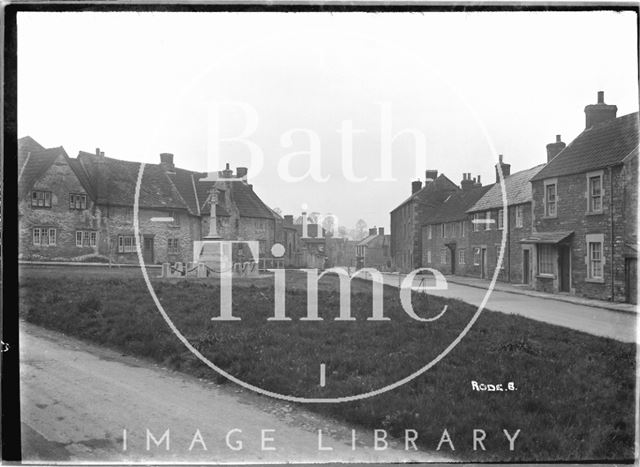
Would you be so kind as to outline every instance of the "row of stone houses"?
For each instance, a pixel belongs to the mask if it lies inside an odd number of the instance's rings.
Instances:
[[[391,240],[393,265],[398,270],[404,272],[421,267],[435,268],[446,274],[457,274],[489,279],[498,271],[498,280],[530,286],[538,290],[555,293],[562,292],[605,300],[637,302],[637,230],[638,112],[616,118],[617,108],[604,102],[604,95],[600,91],[597,104],[585,107],[586,129],[567,146],[558,135],[555,142],[547,145],[547,162],[512,174],[501,155],[496,168],[496,183],[485,186],[465,172],[459,187],[434,171],[427,171],[425,188],[418,182],[412,182],[412,196],[391,212]],[[503,240],[505,245],[502,262],[498,262]]]
[[[140,163],[107,157],[97,148],[95,153],[80,152],[76,158],[69,157],[62,147],[45,149],[30,136],[19,139],[18,167],[20,247],[19,258],[24,260],[109,261],[116,263],[133,263],[138,262],[133,222],[135,192]],[[228,166],[212,181],[204,174],[175,167],[172,154],[160,154],[160,164],[145,164],[139,195],[139,239],[145,262],[150,264],[192,260],[193,242],[208,234],[211,204],[206,201],[213,185],[219,190],[216,211],[217,231],[224,240],[254,240],[259,242],[261,258],[269,258],[271,246],[276,242],[276,218],[272,210],[264,204],[246,180],[247,168],[238,167],[235,174]],[[233,253],[243,260],[241,248]],[[298,250],[300,246],[294,243],[293,248]]]
[[[266,205],[247,182],[248,168],[238,167],[235,173],[227,166],[215,176],[175,167],[173,154],[162,153],[158,164],[145,164],[140,189],[138,215],[141,247],[145,264],[193,261],[193,243],[208,235],[211,209],[209,195],[213,186],[218,191],[215,206],[217,232],[223,240],[258,240],[262,267],[300,267],[355,266],[355,241],[328,237],[315,223],[309,223],[304,233],[302,224],[294,224],[292,215],[281,216]],[[97,261],[124,264],[138,262],[133,220],[136,183],[140,167],[139,163],[107,157],[98,149],[93,153],[80,151],[76,158],[70,158],[62,147],[47,149],[28,136],[18,140],[19,231],[19,259],[24,260]],[[234,261],[248,260],[249,251],[236,244],[233,249]],[[277,242],[285,247],[284,257],[273,258],[270,249]]]

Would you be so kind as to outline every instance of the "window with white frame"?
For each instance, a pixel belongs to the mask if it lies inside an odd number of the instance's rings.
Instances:
[[[33,191],[32,196],[31,203],[32,207],[51,208],[51,200],[52,196],[51,192],[47,191]]]
[[[544,200],[545,216],[550,217],[555,217],[557,214],[557,184],[555,180],[550,181],[545,181],[544,188]]]
[[[603,280],[604,262],[604,253],[603,249],[604,241],[604,234],[590,234],[586,236],[587,250],[588,279],[597,280]]]
[[[497,224],[497,228],[498,230],[502,230],[504,226],[504,209],[499,209],[498,211]]]
[[[473,250],[473,264],[477,266],[480,265],[480,248],[478,247],[474,247]]]
[[[175,254],[179,253],[179,239],[177,238],[171,238],[167,239],[167,250],[169,254]]]
[[[463,265],[465,264],[465,259],[466,261],[465,254],[465,249],[461,249],[459,250],[458,251],[458,264]]]
[[[70,193],[69,197],[70,203],[70,209],[75,210],[85,210],[87,206],[86,201],[86,195],[82,194]]]
[[[472,224],[472,228],[474,232],[476,232],[480,230],[480,224],[479,222],[480,218],[480,214],[478,213],[474,213],[473,215]]]
[[[136,237],[133,235],[118,235],[118,253],[136,253]]]
[[[97,231],[76,231],[76,247],[95,247],[97,243]]]
[[[519,205],[515,207],[515,228],[519,228],[523,227],[523,221],[524,209],[523,205]]]
[[[492,220],[491,211],[487,211],[486,214],[486,221],[484,229],[487,230],[491,230],[491,222]]]
[[[602,173],[598,173],[594,174],[590,174],[587,176],[588,182],[588,213],[601,213],[603,209],[603,198]]]
[[[460,235],[461,237],[465,237],[465,222],[464,220],[460,222]]]
[[[538,255],[538,273],[541,274],[553,275],[554,271],[555,249],[553,245],[541,244],[537,247]]]
[[[447,250],[446,248],[442,248],[440,252],[440,260],[441,264],[446,264],[447,262]]]
[[[44,246],[51,246],[56,245],[57,236],[57,232],[55,228],[43,227],[34,227],[32,233],[33,245]]]
[[[426,257],[428,265],[429,264],[431,264],[432,260],[431,254],[431,250],[427,250],[426,253]]]
[[[432,238],[432,227],[433,226],[429,225],[427,227],[427,237],[430,241]]]

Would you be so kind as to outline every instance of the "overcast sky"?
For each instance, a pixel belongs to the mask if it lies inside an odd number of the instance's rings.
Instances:
[[[389,227],[389,212],[410,195],[410,182],[426,168],[436,169],[458,184],[466,171],[490,184],[495,178],[493,167],[500,153],[516,172],[546,161],[546,145],[560,133],[567,144],[584,129],[584,105],[595,103],[597,90],[605,90],[605,102],[618,105],[618,116],[638,110],[637,42],[635,14],[610,12],[416,13],[18,13],[18,98],[19,136],[30,135],[46,147],[63,145],[70,157],[100,147],[109,157],[157,163],[161,152],[174,152],[177,166],[200,171],[219,170],[215,157],[219,148],[220,163],[229,162],[232,168],[249,165],[249,181],[267,204],[298,215],[304,202],[311,211],[337,214],[341,224],[352,227],[360,217],[370,225]],[[283,169],[300,178],[309,170],[311,158],[322,181],[307,177],[299,182],[283,180]],[[375,179],[390,178],[382,168],[384,147],[391,147],[393,181]],[[351,165],[344,132],[338,132],[347,120],[353,124]],[[392,135],[410,128],[421,137],[405,131],[389,145],[385,145],[385,122],[390,122]],[[222,140],[245,133],[245,142]],[[424,137],[425,151],[414,141]]]

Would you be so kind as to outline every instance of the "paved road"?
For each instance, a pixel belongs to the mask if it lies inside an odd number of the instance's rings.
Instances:
[[[612,338],[624,342],[637,342],[636,332],[637,316],[633,314],[597,308],[560,301],[544,299],[529,296],[497,291],[493,291],[484,309],[511,314],[517,314],[532,319],[585,332],[590,334]],[[428,293],[439,296],[459,299],[476,306],[480,305],[487,291],[478,288],[447,282],[447,290],[429,290]],[[384,274],[384,283],[398,287],[398,275]],[[421,279],[414,279],[414,287],[418,287]],[[427,282],[427,286],[435,286],[432,280]]]
[[[357,429],[356,450],[351,449],[351,428],[296,407],[242,391],[232,384],[220,386],[163,369],[144,361],[75,340],[21,321],[21,397],[23,456],[24,462],[136,462],[255,462],[260,463],[292,461],[305,462],[363,462],[442,461],[447,459],[427,453],[404,450],[404,445],[394,441],[386,451],[376,451],[371,447],[373,436],[372,431]],[[158,449],[150,438],[150,450],[146,451],[147,429],[158,439],[169,428],[170,448],[167,452],[163,443]],[[231,432],[230,445],[243,441],[242,451],[234,451],[227,447],[225,436],[235,428],[243,432]],[[262,451],[261,430],[276,430],[265,433],[267,447],[275,446],[277,451]],[[324,431],[323,447],[333,447],[332,451],[318,451],[318,430]],[[189,450],[198,429],[203,438]],[[123,429],[127,430],[127,450],[123,449]]]

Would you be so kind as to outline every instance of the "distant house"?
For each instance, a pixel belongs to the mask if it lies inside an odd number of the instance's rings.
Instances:
[[[490,189],[491,185],[482,187],[481,183],[471,178],[471,174],[465,173],[461,182],[461,189],[452,193],[437,207],[433,211],[428,220],[422,227],[422,243],[423,247],[422,266],[436,269],[445,274],[455,274],[464,275],[469,273],[472,265],[470,233],[472,229],[471,217],[466,211],[472,206]]]
[[[438,176],[438,170],[427,170],[425,174],[425,183],[423,188],[421,181],[413,181],[411,185],[412,195],[390,212],[391,238],[390,253],[393,268],[401,272],[409,272],[422,266],[422,225],[427,222],[433,210],[450,194],[459,188],[444,175]]]
[[[192,261],[192,244],[208,232],[210,206],[205,202],[212,185],[219,189],[219,201],[216,210],[218,231],[223,238],[231,240],[258,240],[262,256],[268,256],[275,239],[276,217],[246,182],[246,169],[240,168],[235,176],[228,167],[219,173],[219,181],[204,181],[206,174],[176,168],[173,163],[173,154],[160,154],[160,164],[146,164],[140,186],[138,215],[140,238],[136,238],[133,225],[135,192],[140,163],[107,157],[97,148],[95,153],[80,152],[77,158],[70,158],[62,147],[45,149],[29,136],[19,140],[18,168],[20,245],[19,258],[35,260],[88,260],[138,263],[136,245],[139,241],[145,263]]]
[[[498,280],[519,283],[530,284],[532,279],[532,254],[529,247],[520,241],[531,234],[532,220],[531,206],[532,199],[530,179],[543,168],[544,164],[511,174],[509,164],[504,163],[500,155],[499,165],[501,166],[504,179],[502,184],[496,171],[496,183],[466,211],[472,217],[469,235],[469,262],[466,266],[465,274],[488,279],[492,278],[496,268],[500,266],[498,273]],[[504,233],[505,248],[502,264],[498,262]]]
[[[531,245],[536,289],[549,292],[565,292],[592,298],[637,303],[637,240],[638,112],[616,118],[617,106],[604,103],[604,93],[599,92],[597,104],[585,106],[586,124],[584,131],[576,138],[531,179],[533,199],[533,230],[530,236],[522,240],[522,244]]]
[[[373,268],[382,271],[391,269],[390,243],[390,235],[384,235],[384,228],[374,228],[369,229],[369,235],[356,244],[356,269],[367,268]]]

